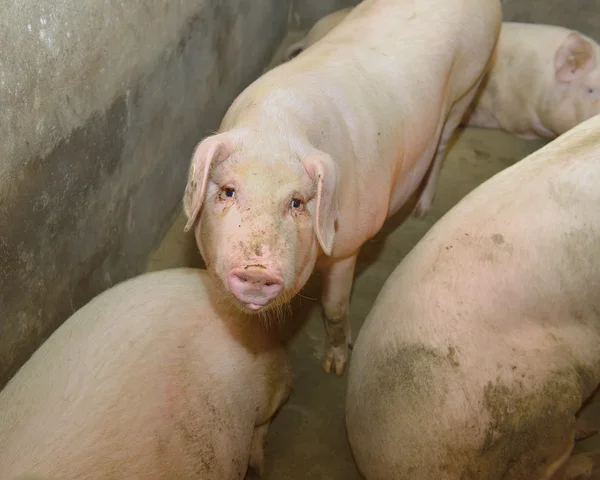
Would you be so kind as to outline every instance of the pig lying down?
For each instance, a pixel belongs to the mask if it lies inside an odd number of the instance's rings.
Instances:
[[[320,42],[296,58],[266,73],[240,94],[224,116],[219,133],[203,140],[194,152],[183,203],[188,220],[186,230],[193,227],[200,252],[225,297],[244,312],[263,312],[275,309],[288,302],[303,287],[316,266],[322,273],[325,322],[328,337],[323,369],[342,375],[346,363],[351,335],[347,315],[356,259],[361,246],[379,231],[386,218],[396,213],[426,178],[417,209],[423,215],[431,204],[446,144],[476,92],[499,34],[501,14],[498,0],[365,0]],[[360,43],[354,41],[356,31],[363,31]]]
[[[8,480],[27,474],[58,480],[169,479],[243,479],[249,465],[260,473],[263,465],[263,447],[270,419],[289,394],[290,374],[283,350],[270,337],[264,327],[214,302],[213,285],[205,271],[181,268],[145,274],[117,285],[96,297],[61,325],[20,370],[0,393],[0,479]]]
[[[509,22],[503,22],[499,40],[493,57],[491,69],[482,83],[476,98],[464,117],[464,123],[469,126],[502,129],[523,139],[552,139],[600,112],[600,45],[578,32],[558,26]],[[352,9],[346,8],[332,13],[319,20],[303,39],[290,46],[285,57],[288,61],[321,39],[343,20]]]
[[[600,45],[578,32],[557,26],[504,22],[490,73],[484,82],[472,112],[467,117],[467,125],[488,128],[499,128],[525,139],[552,139],[600,112]]]
[[[358,335],[349,369],[346,420],[351,449],[365,479],[528,479],[566,478],[560,470],[572,451],[577,411],[600,382],[600,188],[600,115],[583,123],[520,162],[504,170],[474,190],[435,224],[389,277]]]

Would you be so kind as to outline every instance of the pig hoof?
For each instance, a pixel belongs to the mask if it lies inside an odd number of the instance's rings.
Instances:
[[[339,347],[329,346],[326,351],[324,360],[323,367],[326,373],[330,373],[334,370],[337,376],[342,376],[344,372],[348,356],[348,350],[347,346]]]

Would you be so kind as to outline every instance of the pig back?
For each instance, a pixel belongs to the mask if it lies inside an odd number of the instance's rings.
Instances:
[[[37,473],[66,479],[105,478],[191,478],[199,473],[204,478],[244,478],[254,425],[277,393],[274,387],[285,378],[286,363],[279,346],[246,325],[213,302],[208,292],[212,287],[204,270],[174,269],[140,276],[109,289],[76,312],[45,342],[0,393],[0,478],[22,473]]]

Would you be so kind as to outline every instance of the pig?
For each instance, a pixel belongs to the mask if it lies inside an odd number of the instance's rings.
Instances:
[[[366,479],[528,479],[568,478],[560,475],[573,448],[577,415],[600,381],[600,188],[600,115],[582,123],[519,162],[498,173],[468,194],[430,229],[387,279],[358,334],[349,366],[345,416],[348,437],[357,466]]]
[[[224,296],[241,310],[272,318],[300,291],[315,268],[321,273],[326,342],[323,369],[342,376],[352,338],[348,320],[349,301],[357,255],[362,245],[379,231],[386,219],[397,212],[414,193],[419,195],[416,212],[424,215],[432,201],[446,145],[475,94],[488,64],[500,31],[501,13],[499,0],[364,0],[328,35],[299,56],[272,69],[248,86],[231,104],[217,133],[202,140],[194,150],[182,203],[187,219],[184,231],[193,230],[201,255]],[[361,42],[355,41],[356,31],[362,32]]]
[[[475,99],[468,109],[461,124],[472,127],[500,129],[526,140],[542,139],[551,140],[564,133],[576,125],[600,113],[600,46],[593,40],[577,31],[558,26],[512,22],[503,22],[500,35],[489,72],[485,77]],[[322,38],[348,15],[352,8],[345,8],[332,13],[319,20],[303,39],[291,46],[287,51],[286,60],[293,58]]]
[[[336,26],[349,14],[353,7],[347,7],[331,13],[319,19],[309,31],[304,38],[299,41],[292,44],[286,51],[284,59],[287,62],[298,55],[307,48],[323,37]]]
[[[483,84],[472,107],[466,114],[463,124],[483,128],[499,128],[524,139],[553,139],[580,123],[600,113],[600,46],[593,40],[577,31],[558,26],[509,22],[504,22],[492,63],[492,67]]]
[[[161,479],[243,479],[249,466],[260,474],[264,464],[263,447],[271,417],[290,394],[291,372],[282,348],[263,324],[252,322],[220,300],[206,271],[198,269],[177,268],[144,274],[116,285],[97,296],[67,319],[37,350],[0,393],[0,479],[9,480],[26,475],[58,480]]]

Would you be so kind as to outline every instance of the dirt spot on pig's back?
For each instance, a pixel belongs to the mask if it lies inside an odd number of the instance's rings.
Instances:
[[[582,380],[590,375],[582,368],[575,367],[550,372],[545,380],[532,389],[532,378],[527,385],[527,375],[507,385],[498,378],[492,378],[480,388],[469,384],[467,375],[461,367],[460,347],[450,347],[447,352],[432,349],[422,345],[405,345],[394,351],[370,356],[367,370],[372,377],[363,383],[361,403],[369,406],[369,413],[363,420],[362,427],[378,438],[378,443],[393,447],[394,462],[399,474],[410,473],[449,476],[465,479],[535,478],[535,472],[541,473],[569,447],[572,437],[575,415],[582,403]],[[458,404],[469,405],[475,413],[463,415],[447,410]],[[465,399],[460,400],[460,390],[464,391]],[[415,456],[415,445],[420,445]],[[457,392],[457,384],[462,386]]]
[[[533,378],[527,374],[515,373],[521,378],[507,384],[497,378],[487,382],[475,400],[482,405],[482,412],[490,419],[484,427],[484,433],[478,450],[471,450],[459,441],[448,445],[448,458],[470,458],[471,460],[463,465],[460,478],[467,480],[486,478],[491,480],[509,478],[520,479],[541,478],[549,465],[565,454],[573,439],[573,429],[575,422],[575,414],[582,405],[582,379],[590,375],[585,368],[573,367],[548,372],[545,380],[532,389]]]
[[[442,352],[421,344],[406,344],[391,350],[382,350],[365,358],[366,365],[363,365],[363,372],[368,372],[361,382],[361,402],[368,400],[369,412],[366,427],[375,431],[380,430],[384,442],[399,440],[403,435],[398,432],[406,427],[410,429],[432,414],[433,410],[444,404],[448,384],[442,378],[456,379],[456,374],[460,368],[457,349],[451,346],[447,352]],[[430,436],[436,432],[428,432],[423,428],[423,435]]]
[[[581,372],[576,368],[569,368],[549,373],[545,381],[537,389],[525,388],[524,383],[519,381],[509,386],[499,381],[489,381],[482,391],[483,405],[490,415],[491,419],[485,435],[480,454],[490,478],[534,478],[544,472],[550,463],[558,459],[566,450],[571,442],[576,413],[582,403],[581,382]],[[464,478],[479,478],[482,472],[481,467],[476,475],[472,472]]]
[[[350,398],[348,414],[353,416],[352,423],[353,430],[370,439],[361,443],[361,454],[365,462],[374,461],[384,462],[385,473],[393,478],[448,478],[439,474],[446,461],[439,462],[440,444],[444,443],[444,434],[439,427],[446,422],[442,417],[450,389],[463,383],[460,347],[450,346],[445,349],[435,349],[420,343],[414,343],[379,349],[361,358],[359,388],[352,388],[354,398]]]
[[[434,369],[444,365],[451,367],[455,361],[455,348],[450,349],[447,357],[438,351],[420,344],[402,346],[396,351],[381,355],[373,366],[375,387],[379,392],[384,404],[389,404],[389,398],[395,398],[399,395],[403,395],[404,401],[409,402],[415,401],[417,405],[421,404],[429,398],[439,398],[441,385],[434,384]]]

